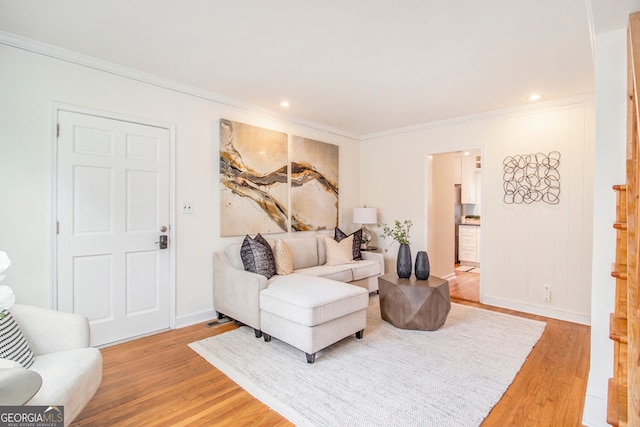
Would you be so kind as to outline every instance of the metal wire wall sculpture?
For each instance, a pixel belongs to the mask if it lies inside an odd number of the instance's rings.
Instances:
[[[560,153],[555,150],[546,155],[542,153],[510,156],[506,157],[503,162],[504,196],[503,201],[507,204],[529,204],[540,201],[554,205],[559,203],[560,187],[560,176],[559,172],[560,158]]]

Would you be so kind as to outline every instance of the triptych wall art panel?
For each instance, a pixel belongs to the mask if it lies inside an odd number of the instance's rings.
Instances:
[[[292,147],[291,172],[292,229],[296,231],[317,230],[335,228],[338,224],[338,198],[339,146],[296,136],[293,136]]]
[[[291,228],[296,231],[327,229],[338,225],[338,172],[339,146],[296,136],[292,137],[291,164],[289,164],[288,138],[287,134],[228,120],[220,119],[221,236],[231,236],[260,233],[264,234],[286,232],[289,228],[289,194],[291,194]]]
[[[220,165],[221,211],[221,236],[230,236],[261,233],[267,234],[288,231],[288,143],[287,134],[224,119],[220,119]]]

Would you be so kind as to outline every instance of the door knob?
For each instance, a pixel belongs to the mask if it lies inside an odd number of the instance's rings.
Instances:
[[[165,232],[167,231],[167,227],[165,226],[161,226],[160,229],[161,232]]]

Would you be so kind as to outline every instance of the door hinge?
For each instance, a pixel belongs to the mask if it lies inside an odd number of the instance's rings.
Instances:
[[[56,223],[56,234],[58,235],[60,232],[60,224],[58,220]]]
[[[56,126],[56,135],[59,139],[60,133],[60,126],[58,123]]]

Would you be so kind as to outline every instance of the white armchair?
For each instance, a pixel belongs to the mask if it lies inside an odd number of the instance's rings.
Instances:
[[[42,376],[42,386],[36,394],[26,405],[53,405],[64,406],[65,418],[65,427],[72,422],[97,391],[102,379],[102,356],[98,349],[90,347],[89,325],[87,319],[80,315],[61,312],[26,305],[14,304],[10,310],[34,354],[34,364],[29,368]],[[10,367],[13,362],[1,360],[0,368]]]

